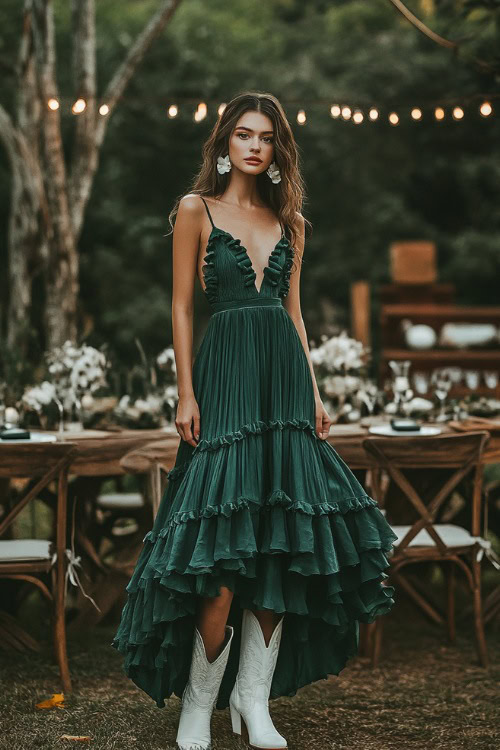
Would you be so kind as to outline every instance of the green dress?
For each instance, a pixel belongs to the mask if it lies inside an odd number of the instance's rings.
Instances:
[[[337,676],[359,647],[359,622],[368,623],[392,609],[394,588],[386,583],[389,552],[397,538],[374,499],[370,498],[334,448],[316,435],[314,394],[309,366],[297,329],[281,301],[288,294],[293,250],[284,233],[271,252],[260,289],[248,253],[237,238],[215,225],[205,202],[212,227],[203,266],[206,294],[213,312],[193,364],[193,388],[200,412],[200,436],[196,447],[182,440],[152,530],[148,533],[127,590],[128,596],[112,646],[124,654],[124,672],[161,707],[172,693],[181,697],[189,675],[198,596],[216,596],[223,585],[235,592],[227,623],[234,626],[234,638],[215,708],[225,709],[238,671],[242,608],[271,609],[284,615],[281,643],[269,697],[294,696],[299,688],[332,674]]]

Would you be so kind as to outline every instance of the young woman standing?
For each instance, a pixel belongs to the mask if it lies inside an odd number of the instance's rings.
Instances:
[[[229,706],[233,732],[243,732],[253,748],[287,748],[286,739],[277,731],[269,713],[269,699],[294,695],[300,687],[340,672],[358,647],[359,622],[369,622],[392,609],[394,588],[384,584],[389,553],[396,538],[374,499],[369,496],[327,440],[331,423],[318,392],[301,313],[299,284],[306,224],[301,212],[304,194],[296,143],[280,102],[271,94],[243,93],[228,103],[203,148],[203,164],[191,190],[174,207],[172,320],[179,393],[176,424],[181,440],[161,505],[127,589],[128,597],[113,645],[125,654],[125,671],[161,707],[172,692],[183,699],[176,743],[181,750],[209,748],[211,711]],[[197,276],[213,311],[193,364],[192,352],[193,294]]]

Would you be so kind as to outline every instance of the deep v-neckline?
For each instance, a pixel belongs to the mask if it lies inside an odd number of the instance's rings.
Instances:
[[[234,241],[237,242],[240,248],[244,253],[254,274],[253,286],[258,296],[260,296],[266,277],[266,271],[270,266],[271,259],[279,245],[286,239],[285,233],[282,228],[282,235],[269,254],[266,265],[264,267],[262,273],[262,279],[259,289],[255,282],[256,276],[255,269],[252,260],[249,255],[247,248],[242,244],[241,239],[235,237],[230,232],[219,227],[218,228],[214,223],[207,242],[208,245],[215,231],[219,232],[226,235]]]

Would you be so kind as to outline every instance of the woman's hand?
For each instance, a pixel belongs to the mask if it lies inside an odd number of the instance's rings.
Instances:
[[[179,397],[175,422],[175,425],[180,437],[194,447],[196,447],[200,431],[200,415],[198,405],[194,395]]]
[[[316,407],[316,432],[319,438],[325,440],[329,435],[330,427],[332,422],[320,398],[315,399]]]

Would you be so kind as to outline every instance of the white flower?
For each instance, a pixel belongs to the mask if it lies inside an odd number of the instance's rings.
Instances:
[[[220,174],[222,174],[230,171],[231,167],[231,163],[229,158],[229,154],[224,157],[218,157],[217,162],[217,169]]]
[[[272,162],[269,167],[267,171],[267,173],[271,179],[272,183],[275,184],[279,183],[281,181],[281,177],[280,172],[278,166],[275,162]]]
[[[175,359],[174,350],[172,346],[165,348],[158,356],[156,360],[159,367],[162,369],[168,370],[170,367],[175,374],[176,371],[176,366]]]
[[[54,385],[48,381],[43,381],[41,385],[30,387],[26,389],[22,396],[22,400],[28,407],[37,411],[41,411],[42,407],[51,403],[54,399],[56,395],[56,391]]]

